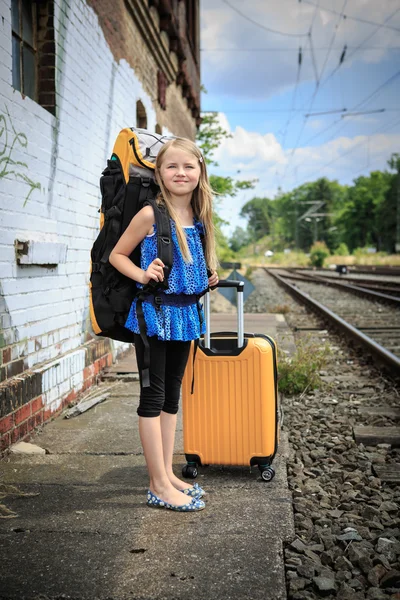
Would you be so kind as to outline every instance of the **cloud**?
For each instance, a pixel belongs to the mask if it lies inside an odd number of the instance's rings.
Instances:
[[[218,169],[211,168],[211,172],[225,176],[229,175],[235,179],[258,179],[254,189],[240,192],[237,197],[221,200],[220,215],[230,223],[226,231],[229,235],[238,224],[245,225],[239,218],[240,208],[254,196],[274,198],[280,186],[284,190],[290,190],[308,181],[313,181],[324,176],[343,184],[350,184],[354,178],[363,173],[367,174],[374,170],[385,170],[391,154],[400,148],[400,133],[377,133],[369,136],[359,135],[351,137],[342,136],[320,145],[297,148],[293,156],[291,149],[284,150],[273,134],[263,134],[252,131],[248,131],[240,126],[231,131],[225,117],[221,112],[218,117],[220,123],[225,123],[233,138],[223,140],[215,155],[219,165]]]
[[[218,113],[218,124],[232,136],[223,140],[218,148],[214,153],[213,157],[219,164],[220,170],[224,172],[232,170],[233,165],[236,171],[238,169],[249,172],[255,172],[269,164],[281,164],[286,162],[285,155],[281,146],[274,134],[270,133],[264,134],[252,131],[248,131],[239,125],[232,131],[225,113]]]
[[[377,170],[384,170],[387,166],[387,161],[392,153],[396,152],[400,146],[400,134],[389,134],[378,133],[371,135],[359,135],[352,138],[342,136],[319,146],[302,148],[296,150],[293,161],[289,162],[289,168],[285,170],[292,187],[306,181],[311,181],[324,176],[335,179],[342,183],[349,183],[349,177],[355,176],[364,166],[368,171]],[[297,169],[297,175],[293,180],[293,173]]]

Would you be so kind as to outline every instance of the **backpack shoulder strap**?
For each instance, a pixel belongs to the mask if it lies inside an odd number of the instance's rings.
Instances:
[[[170,217],[166,208],[162,205],[158,205],[155,200],[149,200],[144,204],[148,204],[152,206],[154,212],[157,234],[157,254],[164,264],[164,281],[166,283],[173,264],[173,249],[171,227]]]
[[[206,247],[205,234],[204,230],[200,232],[200,238],[203,250],[203,252],[205,260],[206,260]],[[206,263],[206,268],[208,277],[212,276],[212,272]]]
[[[155,199],[147,199],[144,204],[152,206],[154,213],[157,232],[157,254],[164,264],[164,280],[162,283],[162,288],[168,288],[168,277],[172,267],[173,261],[173,248],[172,241],[170,217],[167,210],[162,206],[157,205]],[[144,348],[144,353],[142,375],[142,387],[150,387],[150,348],[146,330],[146,324],[142,304],[144,298],[148,293],[152,293],[156,294],[161,284],[150,279],[150,282],[139,292],[136,307],[139,329]]]

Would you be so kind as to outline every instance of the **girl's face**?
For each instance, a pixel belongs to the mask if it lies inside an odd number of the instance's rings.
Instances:
[[[176,196],[182,196],[187,194],[191,194],[198,184],[201,171],[200,165],[198,159],[192,154],[177,148],[171,147],[165,153],[159,170],[159,174],[162,180],[164,185],[170,193]]]

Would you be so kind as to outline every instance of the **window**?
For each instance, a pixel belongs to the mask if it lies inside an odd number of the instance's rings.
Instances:
[[[139,128],[146,129],[147,127],[147,117],[145,108],[142,102],[139,99],[136,104],[136,126]]]
[[[12,77],[13,87],[33,99],[37,100],[37,59],[36,36],[36,3],[26,0],[12,0]]]
[[[56,85],[54,25],[54,1],[48,0],[11,0],[12,18],[12,84],[15,89],[39,103],[51,113],[55,115],[56,105]]]

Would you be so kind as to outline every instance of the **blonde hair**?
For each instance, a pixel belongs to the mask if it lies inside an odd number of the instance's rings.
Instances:
[[[200,169],[200,175],[198,185],[193,191],[191,201],[192,208],[195,216],[203,225],[205,234],[204,239],[204,251],[206,263],[208,268],[213,271],[218,267],[218,260],[216,254],[215,233],[215,229],[213,221],[213,209],[212,205],[213,195],[212,189],[209,182],[205,162],[200,150],[191,140],[184,138],[176,138],[165,143],[159,152],[156,159],[156,178],[161,190],[156,202],[160,203],[164,203],[171,217],[175,223],[178,241],[185,262],[192,262],[192,259],[185,234],[173,206],[170,193],[164,185],[159,174],[160,168],[166,152],[169,148],[173,147],[192,155],[199,161]]]

